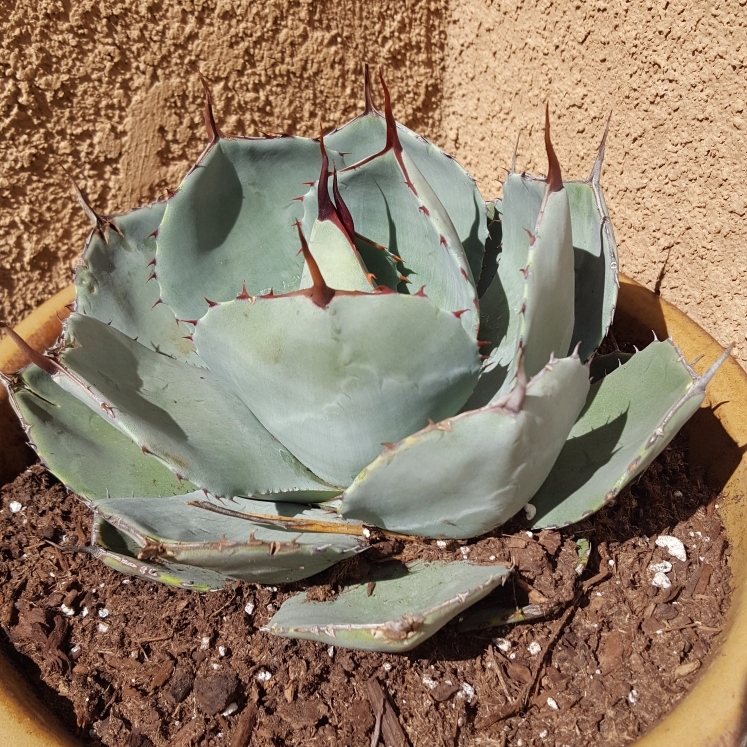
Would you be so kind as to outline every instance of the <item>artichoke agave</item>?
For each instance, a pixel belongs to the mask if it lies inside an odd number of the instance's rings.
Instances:
[[[714,368],[699,378],[670,342],[654,342],[636,356],[593,357],[612,320],[617,294],[617,250],[599,182],[604,143],[588,180],[564,182],[545,122],[548,176],[541,179],[509,171],[501,199],[485,203],[471,177],[445,152],[395,121],[383,78],[384,113],[373,107],[367,75],[364,114],[319,139],[291,137],[225,138],[216,127],[206,87],[207,147],[171,199],[113,217],[100,217],[78,193],[94,226],[76,276],[77,301],[57,347],[5,382],[31,440],[46,466],[95,510],[94,554],[117,569],[178,586],[207,590],[234,579],[267,584],[301,580],[366,549],[381,531],[430,538],[472,538],[494,529],[532,501],[534,527],[565,526],[599,509],[647,466],[698,407]],[[347,590],[330,603],[286,602],[269,624],[271,632],[375,650],[407,650],[504,581],[510,569],[462,562],[416,563],[407,568],[380,566],[369,583]]]

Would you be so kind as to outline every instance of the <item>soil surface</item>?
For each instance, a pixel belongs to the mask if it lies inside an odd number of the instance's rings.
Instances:
[[[84,744],[126,747],[221,745],[232,747],[283,745],[371,745],[375,730],[385,745],[499,745],[569,747],[592,744],[627,745],[645,732],[690,689],[720,632],[728,602],[728,551],[719,517],[718,499],[687,466],[684,440],[675,440],[644,475],[621,495],[616,505],[565,531],[527,532],[520,519],[479,541],[404,547],[388,542],[314,580],[313,597],[325,597],[365,573],[367,566],[393,554],[405,560],[413,554],[516,564],[512,579],[493,595],[520,614],[545,616],[516,625],[462,632],[456,620],[408,655],[386,655],[349,651],[311,642],[276,638],[260,630],[291,591],[310,586],[302,583],[280,588],[236,584],[209,595],[177,590],[117,574],[85,553],[66,551],[87,544],[92,523],[89,511],[38,464],[1,490],[0,613],[4,648]],[[686,561],[679,560],[655,542],[662,534],[680,538],[686,550]],[[582,540],[593,548],[585,565]]]

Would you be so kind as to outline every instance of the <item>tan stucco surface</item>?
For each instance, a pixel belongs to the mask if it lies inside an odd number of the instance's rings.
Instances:
[[[519,168],[544,171],[540,132],[544,102],[550,100],[555,144],[567,176],[586,176],[608,113],[613,115],[603,180],[620,250],[622,269],[683,308],[725,344],[735,340],[740,361],[747,363],[747,7],[745,0],[711,1],[491,2],[474,0],[357,3],[352,0],[205,1],[168,4],[151,0],[17,1],[9,13],[0,13],[3,76],[0,91],[0,316],[13,323],[67,282],[89,227],[71,196],[62,167],[73,173],[101,212],[123,211],[174,188],[205,142],[197,69],[211,81],[220,124],[226,132],[247,135],[280,131],[314,134],[320,117],[327,127],[345,120],[360,108],[360,62],[384,65],[395,96],[397,117],[454,152],[476,177],[486,197],[496,196],[520,130]]]

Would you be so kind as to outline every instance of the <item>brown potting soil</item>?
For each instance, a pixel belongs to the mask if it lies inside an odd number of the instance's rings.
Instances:
[[[636,483],[622,493],[617,504],[564,531],[527,532],[520,517],[487,539],[416,547],[388,542],[314,580],[313,598],[328,597],[386,555],[458,558],[515,564],[513,578],[495,593],[510,605],[547,617],[511,626],[460,633],[456,620],[408,655],[388,655],[350,651],[312,642],[277,638],[260,630],[291,591],[310,587],[308,582],[281,588],[236,584],[209,594],[177,590],[118,574],[84,553],[61,551],[88,543],[91,513],[38,464],[2,489],[1,607],[4,647],[26,676],[84,744],[130,747],[210,745],[233,747],[281,745],[370,745],[375,730],[384,745],[499,745],[569,747],[592,744],[627,745],[644,733],[690,689],[721,630],[728,601],[728,549],[719,517],[718,499],[687,466],[684,439],[676,440]],[[678,536],[686,548],[687,561],[680,561],[655,542],[660,535]],[[588,539],[593,551],[585,568],[579,557],[578,539]],[[662,563],[669,588],[653,585],[655,568]]]

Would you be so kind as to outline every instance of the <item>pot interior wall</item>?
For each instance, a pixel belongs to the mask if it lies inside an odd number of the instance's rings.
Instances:
[[[677,744],[681,747],[711,744],[738,744],[747,731],[747,597],[744,590],[747,579],[747,475],[747,375],[735,359],[728,359],[711,382],[703,405],[684,429],[688,439],[690,465],[705,468],[705,478],[715,495],[724,494],[720,508],[731,549],[732,599],[720,647],[711,653],[711,663],[694,689],[665,720],[637,743],[638,747],[651,747]],[[615,323],[621,335],[642,347],[650,342],[654,334],[659,339],[672,338],[689,362],[704,356],[695,366],[702,373],[722,352],[722,347],[708,334],[676,308],[634,281],[622,278]]]

